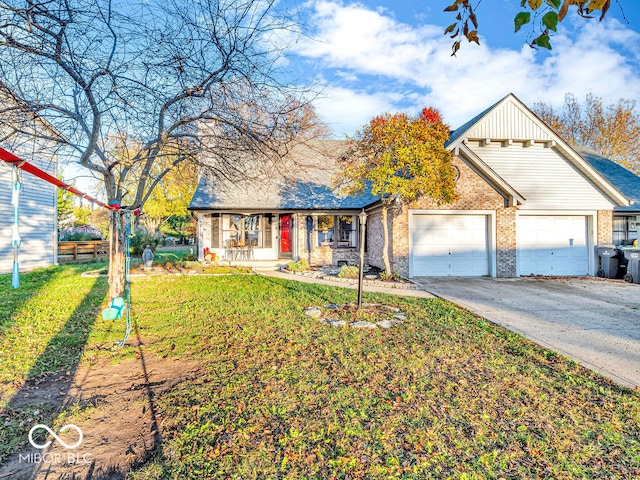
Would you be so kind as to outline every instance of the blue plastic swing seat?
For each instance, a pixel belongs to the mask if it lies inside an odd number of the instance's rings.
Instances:
[[[116,297],[112,299],[111,306],[107,308],[102,311],[102,316],[103,320],[114,320],[122,318],[125,304],[124,298],[120,297]]]

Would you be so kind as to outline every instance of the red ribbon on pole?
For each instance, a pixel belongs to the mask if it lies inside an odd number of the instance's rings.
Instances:
[[[15,165],[24,171],[34,175],[43,180],[83,198],[93,203],[110,210],[114,210],[115,208],[87,195],[70,185],[65,183],[53,176],[2,148],[0,148],[0,159],[8,163]]]

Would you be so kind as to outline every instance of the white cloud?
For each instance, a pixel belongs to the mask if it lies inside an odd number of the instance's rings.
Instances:
[[[640,79],[638,75],[640,68],[640,35],[615,20],[600,23],[586,23],[578,30],[570,35],[560,35],[554,39],[554,49],[551,57],[538,67],[538,74],[545,76],[545,91],[536,92],[535,100],[543,100],[549,103],[560,104],[566,92],[571,92],[581,99],[589,92],[601,97],[608,103],[624,98],[640,100]]]
[[[328,86],[323,91],[322,95],[314,103],[320,117],[327,122],[337,138],[342,138],[346,135],[352,135],[372,118],[382,112],[393,111],[395,103],[400,100],[399,95],[391,92],[383,92],[369,93],[352,89]]]
[[[326,99],[318,105],[320,112],[340,133],[350,125],[361,126],[373,116],[385,111],[402,110],[417,112],[420,107],[430,104],[440,109],[448,123],[457,127],[511,91],[529,105],[540,100],[560,106],[567,91],[581,98],[590,91],[608,101],[614,101],[621,97],[640,100],[640,35],[615,20],[598,23],[581,21],[576,29],[554,37],[551,55],[535,51],[526,45],[517,50],[491,48],[483,38],[480,46],[464,44],[456,57],[450,57],[451,38],[442,35],[443,27],[438,25],[410,25],[396,21],[388,12],[368,8],[361,4],[327,0],[315,0],[307,4],[311,9],[309,39],[298,42],[293,53],[315,64],[314,69],[331,72],[331,85],[326,89],[336,100]]]

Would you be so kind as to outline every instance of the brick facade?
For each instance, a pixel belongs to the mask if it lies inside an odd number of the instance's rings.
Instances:
[[[593,240],[595,241],[596,245],[604,245],[613,243],[613,211],[607,210],[604,211],[600,210],[597,213],[597,238]]]
[[[454,157],[453,163],[460,171],[460,175],[457,185],[456,192],[459,198],[452,203],[439,205],[433,200],[426,196],[422,197],[412,205],[404,206],[390,210],[390,217],[393,223],[391,247],[392,269],[403,276],[409,276],[409,215],[411,210],[452,210],[467,211],[482,210],[495,212],[496,222],[495,231],[496,245],[496,266],[495,270],[498,277],[514,277],[516,273],[516,228],[515,223],[516,207],[506,207],[504,197],[495,190],[460,158]],[[369,232],[369,252],[381,251],[382,239],[381,215],[377,214],[372,216],[371,220],[368,224]],[[370,263],[378,265],[372,255]],[[381,250],[374,250],[377,246]]]
[[[350,265],[359,265],[359,250],[356,248],[334,248],[327,246],[319,246],[314,244],[316,238],[311,231],[311,252],[309,252],[308,245],[308,234],[306,222],[307,214],[297,214],[298,234],[297,238],[298,244],[298,257],[307,259],[311,265],[338,265],[338,263],[345,262]],[[365,256],[365,262],[368,257]]]
[[[499,278],[509,278],[517,276],[516,228],[516,207],[504,207],[496,209],[496,276]]]

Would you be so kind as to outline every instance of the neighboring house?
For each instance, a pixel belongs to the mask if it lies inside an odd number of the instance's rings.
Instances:
[[[611,183],[621,192],[631,200],[632,204],[627,206],[618,206],[614,208],[613,217],[613,230],[612,235],[613,244],[617,245],[626,244],[632,244],[634,240],[639,238],[638,232],[640,229],[640,177],[639,177],[618,164],[592,151],[585,149],[579,149],[579,153]]]
[[[393,271],[405,276],[478,276],[511,277],[525,275],[594,275],[597,269],[596,245],[612,243],[614,210],[630,206],[630,200],[595,168],[562,140],[513,95],[508,95],[454,132],[447,144],[454,156],[453,163],[458,172],[457,185],[458,200],[451,204],[440,205],[425,196],[411,205],[394,208],[389,217],[390,239],[389,252]],[[353,198],[337,196],[329,186],[336,169],[331,167],[344,142],[325,142],[333,153],[328,155],[316,153],[307,157],[310,163],[326,167],[325,171],[300,170],[297,175],[301,180],[284,179],[264,185],[237,184],[214,187],[203,177],[189,208],[198,211],[200,256],[203,248],[211,248],[223,256],[225,244],[234,238],[257,238],[256,259],[308,258],[314,263],[357,262],[357,214],[363,207],[369,215],[367,226],[368,263],[381,267],[382,231],[380,207],[376,199],[368,195]]]
[[[21,172],[23,184],[20,196],[19,209],[19,231],[22,242],[18,251],[19,255],[19,267],[21,272],[57,264],[57,194],[56,187],[28,173]],[[12,235],[12,227],[14,220],[14,209],[11,204],[12,194],[12,165],[0,160],[0,273],[7,273],[12,271],[14,253],[11,245]],[[55,176],[56,172],[56,164],[54,159],[32,158],[17,151],[11,152]]]

